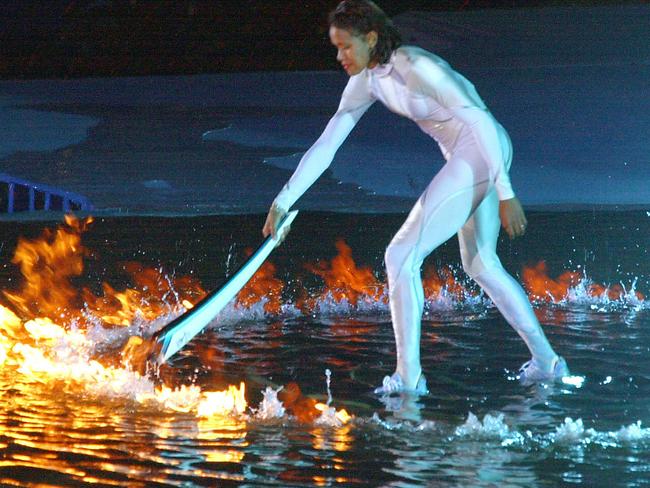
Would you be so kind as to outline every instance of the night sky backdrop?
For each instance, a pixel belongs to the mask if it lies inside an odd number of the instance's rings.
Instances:
[[[0,11],[0,78],[5,79],[44,78],[63,78],[202,73],[273,70],[317,70],[337,68],[327,36],[326,14],[337,5],[338,0],[239,0],[177,0],[21,0],[14,2],[5,2]],[[634,4],[645,3],[640,1],[573,0],[386,0],[377,3],[391,16],[409,10],[454,11],[493,8],[531,8],[543,6]]]

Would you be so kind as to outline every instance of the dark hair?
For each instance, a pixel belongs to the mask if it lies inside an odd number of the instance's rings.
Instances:
[[[343,0],[329,16],[329,22],[330,26],[347,30],[356,35],[364,35],[372,31],[378,32],[378,42],[370,53],[370,60],[383,65],[388,62],[394,50],[402,44],[401,36],[389,17],[373,2],[369,0]]]

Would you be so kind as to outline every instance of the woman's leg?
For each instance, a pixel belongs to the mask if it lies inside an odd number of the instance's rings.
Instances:
[[[486,167],[481,166],[478,170],[460,155],[455,155],[438,173],[418,200],[404,223],[392,240],[386,251],[385,258],[388,280],[391,315],[396,340],[397,360],[396,372],[402,380],[404,389],[414,390],[421,374],[420,353],[420,332],[424,301],[424,296],[420,273],[420,268],[425,257],[441,244],[457,233],[483,198],[489,186],[489,177]],[[385,384],[384,390],[378,388],[379,392],[392,389]]]
[[[487,294],[507,321],[523,339],[531,352],[533,359],[541,369],[553,370],[553,362],[557,356],[548,341],[522,287],[502,266],[496,252],[500,223],[498,210],[499,204],[496,192],[492,189],[458,233],[462,260],[465,271],[476,281]]]

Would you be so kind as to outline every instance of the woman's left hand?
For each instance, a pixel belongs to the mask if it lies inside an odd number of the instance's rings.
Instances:
[[[501,223],[504,228],[511,239],[521,236],[525,233],[527,225],[527,220],[522,206],[517,197],[506,200],[499,201],[499,212]]]
[[[262,231],[264,237],[268,237],[270,234],[273,238],[277,238],[277,228],[279,224],[287,213],[283,210],[279,208],[273,203],[269,211],[264,225]],[[288,231],[287,229],[280,237],[280,240],[278,244],[282,242]]]

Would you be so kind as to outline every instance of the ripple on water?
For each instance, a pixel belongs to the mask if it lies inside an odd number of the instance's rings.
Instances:
[[[483,295],[444,293],[427,303],[422,332],[422,361],[431,394],[418,398],[403,396],[379,399],[370,391],[394,370],[394,342],[387,305],[381,298],[350,303],[325,296],[307,313],[288,298],[276,314],[267,312],[262,301],[249,308],[227,307],[207,332],[188,345],[161,377],[174,389],[163,400],[140,401],[158,387],[161,379],[137,377],[125,369],[118,372],[122,381],[109,382],[97,369],[70,382],[65,375],[76,375],[77,367],[91,362],[88,350],[67,351],[73,343],[42,351],[65,361],[51,382],[7,366],[0,373],[0,484],[35,486],[38,481],[60,486],[90,483],[119,486],[321,486],[377,484],[387,486],[558,486],[569,483],[591,486],[639,485],[648,475],[650,364],[645,360],[650,342],[649,303],[629,290],[618,299],[588,296],[588,282],[583,280],[562,301],[535,303],[535,309],[553,346],[566,358],[577,382],[524,388],[514,380],[516,370],[529,356],[524,344]],[[241,414],[200,417],[195,404],[202,393],[245,381],[249,407]],[[295,382],[305,398],[348,410],[354,417],[349,423],[337,422],[330,410],[317,421],[301,421],[278,398],[280,388]],[[96,351],[108,351],[128,334],[94,325],[86,335]],[[162,320],[132,325],[130,332],[142,329],[150,333],[171,318],[173,312]],[[332,371],[329,386],[323,372]]]

